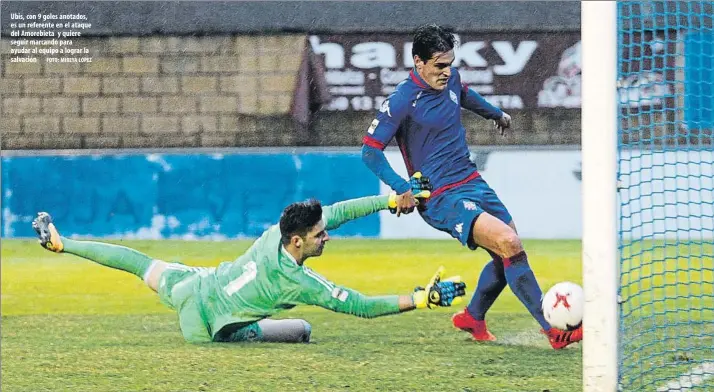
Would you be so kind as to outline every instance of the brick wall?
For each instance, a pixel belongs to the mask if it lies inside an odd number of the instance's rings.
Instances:
[[[10,63],[8,39],[2,42],[2,75],[0,82],[2,101],[0,125],[3,149],[170,147],[199,147],[270,145],[291,145],[296,134],[289,112],[306,41],[303,35],[281,36],[152,37],[100,38],[75,41],[75,47],[87,46],[93,61],[87,63]]]
[[[289,112],[306,41],[303,35],[278,36],[142,37],[119,37],[88,39],[73,46],[87,46],[93,59],[92,63],[9,63],[9,41],[2,41],[3,65],[0,87],[2,101],[0,123],[2,149],[131,148],[267,146],[290,146],[304,144],[304,134],[297,130]],[[512,111],[514,126],[512,136],[501,138],[488,122],[471,113],[463,112],[469,143],[481,145],[517,144],[578,144],[580,140],[580,109],[562,109],[545,114],[534,110]],[[318,146],[359,146],[365,131],[375,115],[371,112],[344,113],[323,111],[317,113],[310,126],[307,144]]]

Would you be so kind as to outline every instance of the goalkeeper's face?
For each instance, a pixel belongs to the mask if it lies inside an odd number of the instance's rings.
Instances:
[[[451,75],[451,66],[455,59],[454,49],[444,52],[436,52],[431,58],[424,62],[418,55],[414,56],[414,62],[418,73],[430,87],[436,90],[444,90]]]
[[[326,242],[329,241],[329,236],[326,230],[324,221],[320,220],[306,235],[304,239],[303,255],[305,258],[309,257],[320,256],[322,253]]]

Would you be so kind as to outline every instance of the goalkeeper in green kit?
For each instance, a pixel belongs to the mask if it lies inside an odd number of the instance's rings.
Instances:
[[[71,240],[60,236],[49,214],[42,212],[34,219],[33,226],[43,247],[53,252],[73,254],[112,268],[123,270],[142,278],[149,288],[157,292],[162,303],[177,311],[181,333],[188,342],[227,342],[250,341],[286,342],[308,342],[311,334],[310,324],[303,320],[295,319],[272,320],[270,316],[299,304],[315,305],[337,312],[368,318],[384,316],[417,309],[451,305],[465,294],[465,285],[459,277],[444,279],[442,267],[424,288],[418,287],[411,295],[366,296],[354,290],[336,285],[303,264],[307,258],[321,255],[329,236],[327,230],[335,229],[344,223],[383,210],[396,208],[395,194],[358,198],[323,207],[315,200],[290,204],[283,212],[279,224],[271,227],[258,238],[245,253],[232,262],[224,262],[216,267],[193,267],[157,260],[127,247],[97,242]],[[429,198],[429,181],[416,176],[412,180],[413,192],[418,197]]]

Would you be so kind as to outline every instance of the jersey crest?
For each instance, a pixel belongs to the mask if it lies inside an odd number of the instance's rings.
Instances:
[[[452,101],[453,102],[458,105],[458,101],[456,93],[455,94],[453,90],[450,90],[449,93],[450,97]]]

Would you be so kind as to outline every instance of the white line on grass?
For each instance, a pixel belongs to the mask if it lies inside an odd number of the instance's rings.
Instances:
[[[680,376],[677,380],[668,382],[667,384],[658,388],[656,392],[671,392],[676,391],[680,392],[691,391],[691,389],[704,383],[708,379],[714,377],[714,362],[705,362]]]

